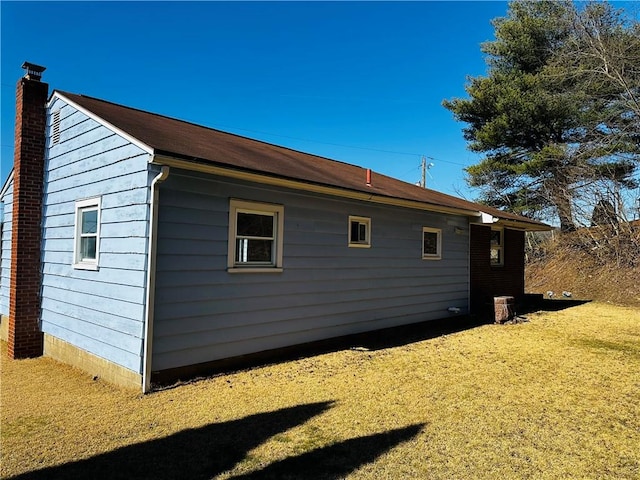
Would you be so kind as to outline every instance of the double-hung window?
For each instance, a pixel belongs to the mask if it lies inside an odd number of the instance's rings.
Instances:
[[[504,230],[500,228],[491,228],[490,245],[490,260],[492,266],[500,266],[504,265]]]
[[[437,260],[441,259],[441,229],[427,227],[423,227],[422,232],[422,259]]]
[[[98,270],[100,239],[100,216],[101,198],[97,198],[89,199],[76,202],[75,207],[75,231],[74,254],[74,267],[79,269]]]
[[[230,203],[228,268],[229,272],[273,271],[282,271],[284,210],[284,206],[271,204],[231,199]]]
[[[367,217],[349,216],[349,247],[369,248],[371,245],[371,219]]]

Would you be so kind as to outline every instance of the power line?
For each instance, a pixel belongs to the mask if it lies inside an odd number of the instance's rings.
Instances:
[[[265,135],[267,135],[296,140],[333,146],[371,151],[401,155],[422,157],[424,155],[420,153],[410,152],[406,152],[358,146],[335,143],[290,136],[285,135],[248,129],[227,125],[221,125],[222,128],[226,128]],[[440,162],[466,167],[469,165],[461,163],[428,156],[427,158]]]
[[[422,157],[423,155],[418,153],[395,151],[394,150],[378,149],[369,147],[355,146],[309,139],[273,133],[248,129],[225,125],[222,125],[222,128],[230,129],[278,137],[301,141],[333,146],[344,148],[348,148],[385,153],[401,155]],[[461,163],[428,156],[428,158],[441,162],[465,167],[468,165]],[[2,144],[2,148],[13,148],[13,145]]]
[[[308,142],[325,145],[369,151],[399,155],[421,157],[425,156],[423,153],[407,152],[366,147],[342,144],[309,139],[274,133],[255,130],[232,126],[231,125],[218,125],[226,129],[230,129],[272,136],[300,141]],[[465,167],[468,165],[461,163],[428,156],[427,158],[441,162]],[[9,145],[3,144],[2,147],[9,148],[9,147],[13,148],[13,145]],[[3,86],[12,87],[14,86],[2,82]],[[199,123],[186,119],[182,120],[193,123]]]
[[[379,149],[374,148],[342,144],[309,139],[274,133],[249,129],[227,125],[219,125],[218,127],[240,131],[272,136],[294,140],[332,146],[369,151],[399,155],[423,157],[425,155],[421,153],[396,151],[395,150]],[[458,162],[456,162],[428,156],[427,158],[449,164],[465,167],[468,165]],[[2,144],[1,146],[5,148],[13,147],[13,145]]]
[[[420,166],[418,165],[413,167],[407,171],[401,174],[399,178],[405,177],[407,175],[411,173],[420,168]]]

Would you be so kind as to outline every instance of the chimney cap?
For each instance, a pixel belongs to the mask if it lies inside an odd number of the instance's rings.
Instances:
[[[41,80],[42,72],[47,68],[42,66],[25,61],[21,67],[27,71],[25,78],[37,81]]]

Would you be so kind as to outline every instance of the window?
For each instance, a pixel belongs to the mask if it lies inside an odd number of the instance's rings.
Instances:
[[[228,267],[229,272],[273,271],[282,271],[283,230],[284,206],[262,203],[230,199]]]
[[[369,248],[371,245],[371,222],[370,218],[365,217],[349,216],[349,247]]]
[[[490,257],[491,265],[496,266],[500,266],[504,265],[504,256],[503,251],[504,243],[503,230],[499,228],[491,228],[490,245]]]
[[[95,198],[76,202],[75,210],[75,231],[74,264],[75,268],[83,269],[98,270],[99,246],[100,216],[100,198]]]
[[[428,227],[423,227],[422,254],[422,258],[436,260],[441,259],[441,231],[442,230]]]

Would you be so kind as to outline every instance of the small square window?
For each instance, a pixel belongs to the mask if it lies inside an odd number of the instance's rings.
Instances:
[[[491,265],[496,266],[500,266],[504,265],[504,257],[503,253],[504,243],[503,230],[498,228],[492,228],[490,238],[490,259]]]
[[[441,259],[441,231],[442,230],[428,227],[423,227],[422,250],[422,258],[427,259],[436,260]]]
[[[282,271],[282,266],[283,225],[284,206],[244,201],[232,199],[230,203],[229,238],[228,267],[231,272],[244,271]]]
[[[371,222],[370,218],[364,217],[349,216],[349,241],[348,245],[351,247],[368,248],[371,246]]]
[[[74,260],[74,268],[96,270],[98,269],[99,249],[100,213],[100,198],[95,198],[76,202],[75,225]]]

